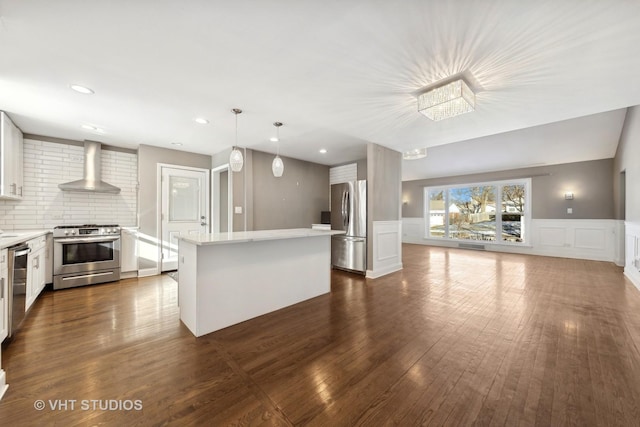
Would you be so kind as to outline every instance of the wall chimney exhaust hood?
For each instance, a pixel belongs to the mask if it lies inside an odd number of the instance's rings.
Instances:
[[[121,189],[105,182],[101,181],[101,143],[92,141],[84,141],[84,175],[83,179],[65,183],[58,185],[59,189],[64,191],[107,193],[120,193]]]

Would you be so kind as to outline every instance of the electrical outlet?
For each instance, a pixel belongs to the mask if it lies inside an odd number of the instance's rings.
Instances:
[[[572,208],[567,208],[567,214],[572,214],[573,212]]]
[[[237,214],[242,214],[243,212],[242,206],[235,206],[234,209],[234,213]]]

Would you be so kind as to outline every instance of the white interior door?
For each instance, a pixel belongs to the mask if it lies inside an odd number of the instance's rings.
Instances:
[[[181,234],[194,233],[203,233],[208,232],[209,217],[208,208],[208,188],[209,170],[191,168],[185,169],[176,167],[162,166],[161,171],[161,263],[161,271],[177,270],[178,250],[178,243],[177,236]]]

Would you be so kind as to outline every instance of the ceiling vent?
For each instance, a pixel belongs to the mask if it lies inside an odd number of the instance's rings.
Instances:
[[[101,145],[99,142],[85,141],[84,146],[84,172],[83,179],[57,185],[63,191],[88,192],[103,193],[111,193],[115,194],[120,193],[121,189],[105,182],[101,181]]]

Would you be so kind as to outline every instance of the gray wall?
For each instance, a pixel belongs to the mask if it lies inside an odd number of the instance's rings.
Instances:
[[[238,148],[243,152],[243,160],[244,162],[242,170],[238,172],[233,172],[229,169],[232,181],[233,217],[233,231],[236,232],[240,231],[253,230],[253,216],[251,213],[253,209],[253,150],[241,147]],[[233,149],[229,148],[211,156],[211,168],[215,168],[229,163],[229,157],[232,150]],[[242,213],[236,213],[236,207],[242,208]]]
[[[613,192],[615,200],[614,205],[616,208],[615,218],[638,223],[640,222],[640,106],[636,106],[628,109],[620,140],[614,160],[613,174],[614,186]],[[624,195],[621,194],[620,175],[623,171],[625,172],[626,180],[624,191]],[[624,212],[621,211],[624,206]]]
[[[329,208],[329,166],[322,165],[286,157],[282,157],[285,166],[283,176],[277,179],[273,176],[271,166],[275,155],[253,150],[253,230],[293,228],[310,228],[312,223],[320,223],[320,212]]]
[[[532,217],[538,219],[614,219],[613,176],[614,159],[604,159],[592,161],[528,168],[478,174],[411,181],[405,181],[402,185],[402,217],[423,217],[423,199],[424,187],[431,186],[459,184],[532,177]],[[574,201],[564,201],[564,193],[569,191],[574,192]],[[567,207],[573,208],[573,214],[566,214]]]
[[[228,232],[228,178],[229,172],[225,171],[220,173],[220,194],[219,198],[220,202],[219,208],[220,220],[220,232]]]
[[[157,238],[157,196],[158,192],[157,173],[157,164],[162,163],[207,169],[211,168],[211,156],[144,145],[140,145],[138,152],[138,165],[139,197],[138,208],[140,233],[144,243],[145,234],[153,239]],[[140,269],[157,267],[157,260],[147,260],[140,258]]]
[[[212,169],[229,163],[229,160],[230,154],[232,150],[231,148],[224,150],[211,156],[212,158],[212,162],[211,167]]]
[[[254,229],[253,220],[253,150],[244,148],[240,148],[243,153],[244,163],[241,172],[232,172],[233,204],[233,231],[245,231]],[[236,207],[242,207],[242,213],[236,213]],[[226,160],[228,163],[228,154]]]
[[[401,176],[402,158],[400,153],[370,142],[367,147],[367,233],[368,238],[367,247],[367,268],[373,271],[373,221],[401,220],[401,195],[402,185]]]
[[[357,167],[357,179],[360,180],[366,180],[367,178],[367,159],[361,159],[356,161]]]

